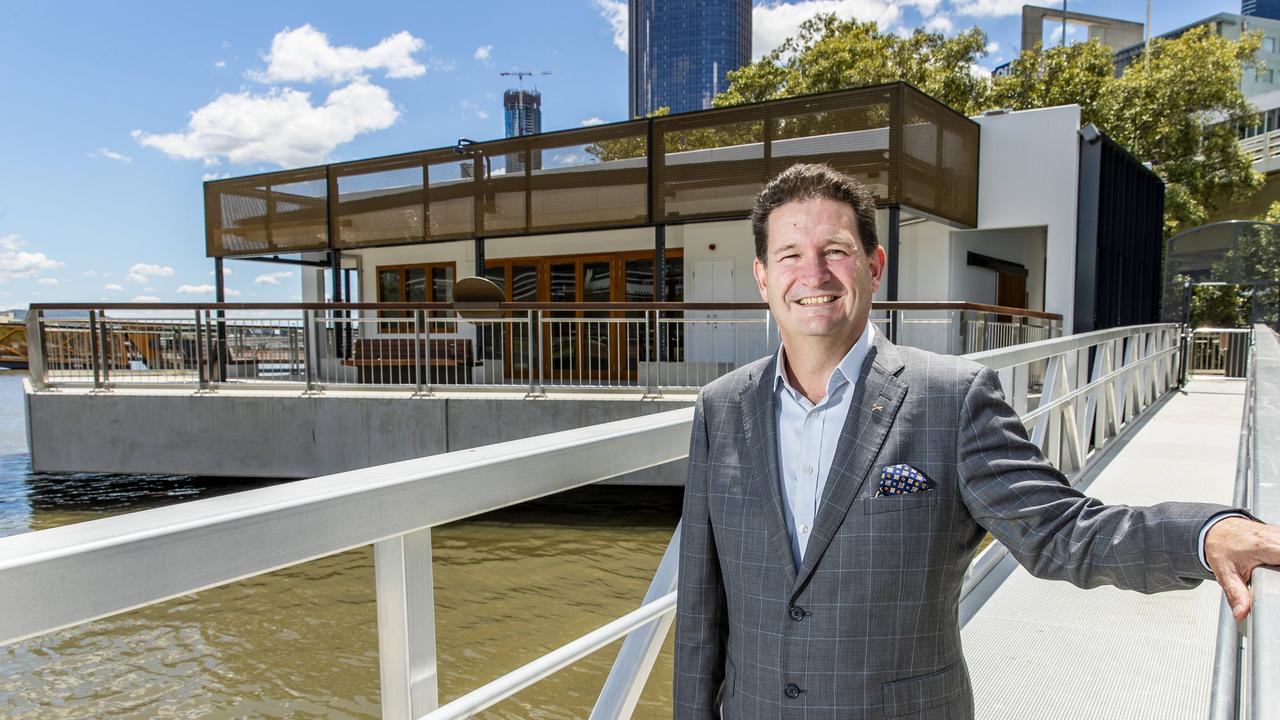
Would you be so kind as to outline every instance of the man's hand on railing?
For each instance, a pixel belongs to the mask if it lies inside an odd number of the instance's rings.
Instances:
[[[1266,524],[1242,517],[1230,517],[1217,522],[1211,527],[1205,538],[1205,560],[1225,592],[1235,620],[1243,620],[1251,611],[1252,599],[1248,586],[1254,569],[1260,566],[1280,566],[1280,527]]]

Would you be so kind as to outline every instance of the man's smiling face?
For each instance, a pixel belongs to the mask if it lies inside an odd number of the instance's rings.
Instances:
[[[769,214],[766,226],[768,239],[766,261],[755,260],[754,269],[761,295],[768,304],[789,354],[816,340],[823,346],[850,348],[863,331],[869,316],[873,293],[879,286],[886,264],[885,251],[879,246],[870,254],[865,253],[857,233],[854,212],[850,205],[826,198],[814,198],[784,203]]]

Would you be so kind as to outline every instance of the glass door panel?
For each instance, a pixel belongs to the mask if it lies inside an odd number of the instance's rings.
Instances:
[[[611,367],[615,367],[617,363],[611,356],[610,348],[614,346],[614,339],[611,324],[603,320],[594,320],[583,323],[585,337],[581,371],[583,376],[596,378],[609,377]],[[582,262],[583,302],[609,302],[611,298],[611,262],[606,259]],[[583,317],[595,319],[607,319],[611,312],[591,310],[582,312]]]
[[[577,371],[577,350],[578,330],[577,323],[567,322],[554,322],[549,324],[549,340],[546,366],[552,377],[563,377]],[[576,302],[577,298],[577,262],[553,263],[549,265],[549,284],[548,301],[554,303]],[[553,318],[572,318],[574,311],[551,311],[546,314]]]

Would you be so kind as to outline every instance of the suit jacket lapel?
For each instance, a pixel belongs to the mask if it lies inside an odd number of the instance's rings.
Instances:
[[[796,570],[792,553],[789,534],[785,523],[777,453],[776,409],[773,388],[777,358],[775,354],[774,360],[763,368],[761,376],[749,379],[741,391],[740,399],[748,457],[758,458],[765,468],[765,472],[754,474],[766,487],[757,487],[753,494],[759,501],[759,511],[766,520],[769,550],[775,562],[784,567],[790,581],[794,582]]]
[[[796,593],[802,588],[826,550],[865,483],[908,388],[896,375],[904,367],[896,347],[877,333],[857,384],[828,475],[814,524],[794,586]]]

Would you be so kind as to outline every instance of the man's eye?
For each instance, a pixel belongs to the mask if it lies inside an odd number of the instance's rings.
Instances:
[[[843,256],[847,255],[846,251],[839,249],[834,248],[827,250],[827,254],[837,256]]]

